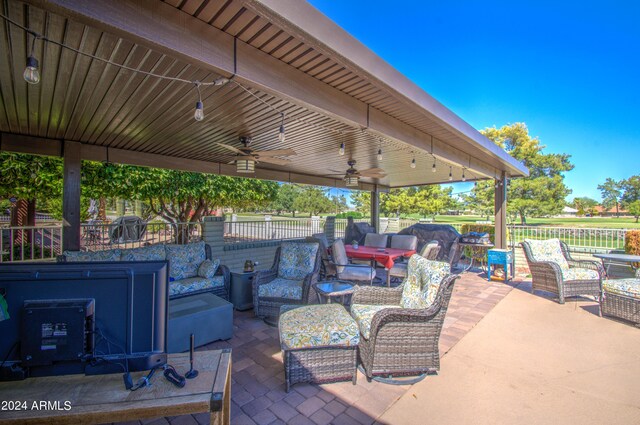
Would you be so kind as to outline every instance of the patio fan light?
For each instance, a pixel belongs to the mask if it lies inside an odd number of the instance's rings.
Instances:
[[[236,171],[239,173],[254,173],[255,171],[255,161],[250,159],[238,159],[240,160],[236,160]]]
[[[358,176],[352,175],[348,175],[350,176],[345,177],[345,182],[347,187],[357,187],[358,185],[359,180]]]

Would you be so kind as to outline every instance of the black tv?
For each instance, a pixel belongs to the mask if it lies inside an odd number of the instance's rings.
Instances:
[[[166,261],[150,262],[32,263],[0,264],[0,292],[6,300],[10,319],[0,322],[0,380],[20,379],[29,376],[43,376],[79,373],[96,374],[148,370],[166,363],[166,340],[168,309],[168,266]],[[92,303],[95,330],[89,330],[91,352],[77,358],[36,365],[22,366],[20,348],[22,318],[25,313],[25,301],[39,303],[65,305],[79,300]]]

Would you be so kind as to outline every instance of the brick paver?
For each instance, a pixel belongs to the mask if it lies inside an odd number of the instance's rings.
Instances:
[[[232,348],[232,386],[231,423],[236,424],[335,424],[372,423],[411,387],[387,385],[373,381],[369,383],[359,371],[357,386],[347,382],[320,385],[304,384],[295,384],[289,393],[285,393],[284,374],[277,330],[254,317],[253,311],[234,312],[234,337],[227,341],[218,341],[197,350]],[[513,289],[514,283],[488,282],[484,274],[464,273],[456,283],[440,340],[441,356],[445,354],[501,300]],[[194,415],[185,417],[162,418],[144,422],[176,425],[201,423],[205,415]]]

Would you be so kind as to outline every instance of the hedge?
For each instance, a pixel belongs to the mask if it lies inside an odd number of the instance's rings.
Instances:
[[[640,230],[627,230],[625,236],[625,243],[624,245],[625,249],[625,253],[633,255],[640,255]],[[636,267],[640,266],[640,264],[636,263],[633,265]]]

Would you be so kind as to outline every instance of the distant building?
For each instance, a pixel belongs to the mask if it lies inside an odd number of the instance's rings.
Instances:
[[[567,206],[565,206],[562,211],[562,213],[558,216],[563,217],[576,217],[578,212],[578,210],[574,208]]]
[[[614,207],[607,209],[599,205],[594,207],[594,209],[596,212],[598,216],[602,216],[606,217],[607,216],[611,217],[612,216],[616,217],[616,208]],[[623,208],[621,206],[618,211],[619,215],[622,216],[629,216],[629,211]]]

